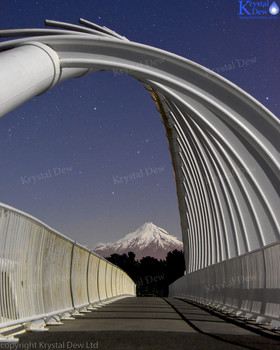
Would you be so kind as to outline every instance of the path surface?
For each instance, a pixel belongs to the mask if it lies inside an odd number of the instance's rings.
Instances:
[[[108,305],[102,308],[82,316],[76,316],[75,320],[66,320],[62,326],[49,326],[49,332],[33,333],[26,333],[19,336],[20,340],[17,349],[114,349],[118,350],[125,349],[133,350],[135,349],[152,350],[160,349],[164,350],[197,349],[216,349],[274,349],[280,350],[280,341],[261,336],[248,330],[228,322],[198,307],[180,300],[156,298],[127,298]],[[16,345],[11,345],[11,349],[16,349]],[[0,344],[0,349],[4,346]]]

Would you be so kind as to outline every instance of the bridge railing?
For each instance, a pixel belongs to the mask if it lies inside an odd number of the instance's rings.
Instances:
[[[176,297],[181,297],[218,309],[250,319],[255,319],[257,322],[270,324],[273,328],[280,328],[280,296],[279,292],[280,284],[280,270],[279,266],[280,248],[280,243],[275,243],[263,248],[254,251],[204,268],[188,274],[173,283],[169,288],[169,296]]]
[[[22,324],[27,328],[32,326],[32,322],[40,320],[45,323],[54,316],[54,320],[59,320],[78,310],[86,307],[93,306],[127,296],[135,296],[135,284],[126,273],[111,263],[78,244],[29,215],[6,205],[0,203],[0,337],[9,327]]]

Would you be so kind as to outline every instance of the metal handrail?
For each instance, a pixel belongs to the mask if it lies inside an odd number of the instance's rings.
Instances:
[[[39,319],[44,320],[55,315],[61,315],[85,307],[93,305],[101,301],[105,302],[112,299],[116,299],[125,296],[135,296],[135,285],[128,275],[110,262],[58,232],[34,217],[7,205],[0,203],[0,333],[8,327],[33,321]],[[99,274],[100,260],[106,268],[104,274]],[[110,275],[106,275],[107,266],[112,266],[108,269]],[[100,299],[100,290],[105,291]],[[113,277],[116,284],[112,284]]]

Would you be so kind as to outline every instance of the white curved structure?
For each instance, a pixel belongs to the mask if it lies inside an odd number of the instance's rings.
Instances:
[[[45,325],[52,324],[61,324],[61,320],[69,318],[73,314],[92,309],[122,298],[136,295],[136,286],[126,273],[116,266],[54,230],[42,222],[31,216],[6,205],[0,203],[0,341],[16,340],[5,336],[5,332],[18,329],[21,324],[27,330],[43,330]]]
[[[0,44],[0,69],[6,72],[5,79],[0,81],[0,91],[5,91],[0,97],[0,111],[2,115],[25,101],[43,92],[64,80],[98,70],[110,70],[131,75],[148,87],[157,105],[166,129],[175,175],[185,253],[187,275],[183,280],[196,277],[201,269],[215,268],[215,264],[226,262],[280,241],[280,217],[279,212],[280,174],[279,147],[280,125],[279,120],[256,100],[233,84],[209,70],[186,59],[158,49],[129,41],[106,28],[102,28],[87,21],[80,20],[90,28],[50,21],[46,23],[63,29],[34,29],[2,31],[2,36],[30,36]],[[217,303],[255,315],[264,315],[275,319],[279,317],[279,300],[262,296],[250,306],[242,306],[242,295],[236,302],[228,301],[222,293]],[[179,294],[207,303],[215,303],[215,298],[200,295],[201,286],[191,290],[188,282],[182,290],[182,281],[172,286],[171,295]],[[272,295],[268,289],[279,289],[279,264],[274,265],[273,259],[263,263],[272,265],[278,276],[268,275],[261,279],[266,282],[253,287],[267,290],[268,295]],[[240,273],[246,272],[253,274],[254,266],[250,262]],[[18,85],[18,76],[23,78],[23,86]],[[265,271],[269,271],[266,264],[261,266]],[[216,285],[218,280],[212,280],[211,284]],[[237,274],[233,267],[232,276]],[[237,290],[252,287],[248,285]],[[223,292],[221,287],[216,295]]]

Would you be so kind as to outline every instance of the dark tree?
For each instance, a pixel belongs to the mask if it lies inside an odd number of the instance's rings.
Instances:
[[[139,274],[139,278],[137,282],[137,295],[146,295],[163,296],[166,294],[165,277],[165,262],[161,260],[159,261],[155,258],[148,256],[141,259],[140,261]]]
[[[131,277],[134,282],[137,278],[138,272],[138,267],[139,263],[135,259],[135,255],[133,252],[129,252],[127,256],[127,254],[118,255],[120,254],[113,254],[109,257],[106,258],[106,259],[122,269]]]
[[[148,256],[143,258],[139,261],[135,260],[135,255],[132,251],[127,254],[113,254],[106,259],[108,260],[125,271],[132,279],[136,284],[137,296],[146,296],[150,295],[163,297],[168,295],[168,286],[184,274],[185,266],[184,255],[182,251],[175,250],[167,254],[166,260],[157,260],[156,258]]]
[[[174,250],[173,251],[168,253],[166,259],[166,281],[168,285],[172,284],[173,282],[184,275],[185,267],[185,262],[184,255],[182,251]]]

